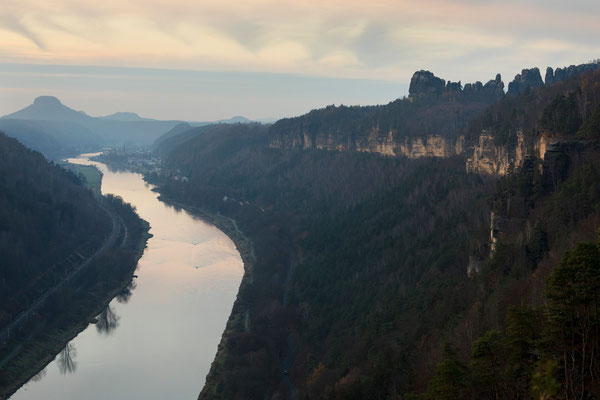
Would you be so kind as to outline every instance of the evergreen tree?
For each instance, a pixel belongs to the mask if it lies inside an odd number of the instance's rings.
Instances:
[[[598,390],[595,382],[600,375],[598,356],[600,350],[598,332],[599,327],[598,294],[600,287],[600,254],[596,245],[592,243],[579,243],[572,252],[567,252],[560,263],[553,271],[547,282],[548,314],[547,336],[552,346],[554,355],[561,366],[565,398],[583,398]],[[594,393],[597,397],[600,393]]]
[[[458,360],[456,348],[447,342],[444,347],[443,361],[436,366],[433,379],[429,383],[426,398],[433,400],[455,400],[464,398],[468,375],[468,370],[466,366]]]

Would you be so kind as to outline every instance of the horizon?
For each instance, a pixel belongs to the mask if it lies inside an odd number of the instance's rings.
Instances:
[[[224,119],[240,114],[250,119],[274,119],[297,115],[331,104],[385,104],[407,94],[409,81],[414,71],[425,69],[446,80],[468,82],[490,80],[499,72],[506,84],[524,68],[563,67],[587,62],[600,57],[600,46],[595,39],[600,4],[579,0],[567,4],[557,1],[532,0],[527,2],[487,0],[483,2],[438,0],[425,3],[412,0],[397,2],[384,0],[369,4],[335,1],[325,3],[310,1],[301,3],[258,0],[241,2],[233,11],[219,2],[208,0],[198,3],[186,0],[166,1],[131,0],[124,3],[112,0],[93,5],[80,0],[59,0],[49,5],[33,0],[7,0],[0,13],[0,113],[7,114],[26,106],[38,95],[52,95],[69,105],[93,115],[107,115],[116,112],[133,112],[148,118],[200,121]]]
[[[201,71],[170,69],[90,66],[0,64],[0,84],[18,83],[23,86],[17,89],[0,91],[0,115],[7,115],[32,104],[35,98],[42,96],[52,96],[57,98],[65,105],[77,111],[83,111],[94,117],[106,116],[118,112],[133,112],[142,117],[163,120],[177,120],[195,122],[228,119],[234,116],[242,116],[252,120],[278,119],[303,114],[311,110],[333,104],[361,105],[384,104],[408,94],[408,84],[379,80],[333,78],[333,79],[296,74],[270,74],[259,72]],[[180,108],[174,112],[161,110],[153,112],[152,107],[162,102],[148,102],[146,95],[149,89],[171,99],[183,99],[191,101],[179,103]],[[90,76],[98,87],[94,98],[78,88],[82,83],[91,84]],[[118,90],[122,84],[128,84],[138,90],[128,90],[116,99],[112,90]],[[278,102],[282,112],[269,114],[270,102]],[[263,96],[257,104],[254,94],[259,90],[268,91],[268,96]],[[194,95],[195,89],[212,92],[200,97]],[[175,93],[169,93],[169,86],[181,85]],[[212,113],[197,112],[200,107],[210,108]],[[42,92],[38,88],[42,83],[51,87]],[[322,90],[330,94],[323,101]],[[244,108],[249,100],[254,107]],[[287,96],[288,91],[296,95],[292,98]],[[230,96],[224,98],[222,92]]]
[[[32,104],[36,98],[45,96],[57,98],[63,105],[92,117],[98,118],[120,113],[133,113],[140,117],[165,121],[169,120],[187,122],[213,122],[239,117],[243,117],[255,122],[272,121],[302,115],[312,110],[332,105],[360,106],[383,105],[408,95],[410,79],[405,83],[380,80],[332,78],[316,77],[298,74],[269,74],[257,72],[209,71],[195,71],[191,70],[94,66],[38,65],[9,64],[0,65],[0,85],[5,74],[11,76],[19,68],[18,74],[32,78],[37,70],[47,81],[50,77],[57,79],[68,76],[74,79],[92,75],[97,79],[102,79],[116,86],[122,79],[159,77],[163,79],[167,77],[171,78],[178,75],[207,81],[208,76],[219,77],[213,80],[221,84],[225,78],[246,79],[246,83],[251,82],[260,87],[258,82],[249,80],[250,76],[271,80],[285,80],[288,86],[295,86],[297,95],[301,90],[309,97],[300,99],[301,105],[295,103],[288,113],[281,113],[277,116],[252,113],[230,112],[228,108],[216,113],[213,118],[194,118],[195,111],[191,111],[187,117],[178,118],[159,113],[148,113],[125,106],[114,108],[114,98],[108,95],[108,106],[98,106],[99,102],[93,103],[86,102],[86,97],[81,98],[66,90],[51,89],[46,93],[37,93],[34,87],[19,91],[18,101],[12,102],[15,97],[10,97],[11,103],[0,93],[0,117],[16,112]],[[325,101],[316,98],[306,91],[306,83],[313,85],[323,85],[340,90],[336,95],[328,97],[331,101]],[[489,80],[494,78],[495,74],[488,79],[452,80],[433,71],[435,76],[449,82],[472,83],[479,81],[485,84]],[[598,62],[598,58],[585,61],[552,67],[553,69],[594,62]],[[501,75],[507,92],[508,85],[514,78]],[[529,68],[538,68],[543,78],[546,67],[533,66]],[[344,87],[348,82],[354,83],[355,87]],[[272,85],[270,89],[278,90],[277,85]],[[92,109],[87,109],[85,105],[90,105]],[[223,87],[215,87],[212,89],[223,89]],[[64,98],[56,93],[65,94]],[[278,89],[289,90],[288,87]],[[522,69],[514,74],[520,74]],[[187,84],[192,80],[188,79]]]

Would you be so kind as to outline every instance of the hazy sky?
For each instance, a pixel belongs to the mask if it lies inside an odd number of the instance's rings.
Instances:
[[[30,103],[39,94],[55,95],[69,106],[97,115],[121,111],[134,111],[149,117],[198,120],[217,119],[239,114],[254,118],[294,115],[331,103],[359,104],[384,103],[406,94],[408,81],[415,70],[427,69],[446,79],[467,81],[488,80],[500,71],[506,83],[524,67],[564,66],[600,58],[600,41],[596,38],[600,15],[600,2],[596,0],[475,0],[311,1],[263,0],[227,2],[207,0],[1,0],[0,13],[0,113],[5,114]]]

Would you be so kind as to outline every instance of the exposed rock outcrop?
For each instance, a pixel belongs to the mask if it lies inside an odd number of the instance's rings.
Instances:
[[[509,83],[508,88],[508,95],[516,95],[520,93],[524,92],[529,88],[533,89],[544,85],[541,76],[539,69],[537,67],[529,69],[523,69],[521,73],[516,75],[513,81]]]
[[[467,159],[466,164],[467,171],[472,172],[500,176],[505,175],[516,168],[520,168],[528,157],[533,157],[544,161],[547,152],[558,139],[557,135],[547,132],[541,134],[534,139],[527,138],[521,130],[517,132],[516,144],[511,146],[507,145],[496,145],[494,142],[494,135],[484,130],[479,137],[478,142],[473,146],[472,153]]]
[[[465,95],[483,95],[487,97],[498,98],[502,98],[504,95],[504,84],[501,78],[501,74],[497,74],[495,79],[489,81],[484,85],[478,81],[474,83],[470,83],[466,84],[463,91]]]
[[[524,137],[521,131],[517,133],[518,141],[517,147],[513,150],[509,149],[506,145],[500,146],[495,145],[494,140],[494,135],[484,130],[479,137],[478,143],[474,144],[472,156],[467,159],[466,164],[467,171],[492,175],[504,175],[521,162],[523,155],[526,151],[524,147]]]
[[[429,71],[422,70],[414,73],[410,83],[409,94],[409,98],[416,98],[430,96],[448,95],[449,96],[457,95],[468,96],[482,96],[493,99],[498,99],[504,96],[504,84],[499,73],[494,79],[489,81],[484,85],[479,81],[472,83],[468,83],[463,86],[461,81],[455,82],[448,81],[447,84],[444,79],[439,78]]]
[[[558,82],[565,81],[577,75],[580,75],[588,71],[600,69],[600,62],[595,62],[591,63],[576,65],[572,65],[568,67],[558,68],[554,71],[553,68],[549,67],[547,68],[545,78],[545,85],[551,85]]]
[[[437,135],[430,135],[423,137],[397,137],[393,131],[381,132],[377,129],[373,129],[369,136],[355,139],[342,138],[334,134],[324,134],[313,137],[306,132],[302,135],[272,137],[269,144],[270,148],[291,149],[313,149],[339,151],[354,151],[376,153],[388,156],[402,156],[410,158],[431,157],[437,157],[444,158],[462,154],[465,148],[465,140],[463,136],[453,139],[447,138]]]
[[[504,218],[497,215],[492,211],[490,214],[490,243],[489,241],[490,249],[490,256],[493,255],[497,247],[497,243],[501,235],[506,231],[508,224],[508,219]]]
[[[372,152],[392,156],[404,156],[412,158],[425,157],[448,157],[464,153],[465,149],[463,134],[469,121],[504,96],[504,84],[499,74],[484,85],[480,82],[466,84],[464,89],[461,82],[447,82],[428,71],[416,71],[411,80],[409,99],[398,99],[385,105],[363,107],[359,106],[337,106],[332,105],[322,109],[313,110],[302,116],[282,119],[269,127],[269,147],[288,150],[315,149]]]
[[[433,157],[445,158],[461,154],[464,150],[464,137],[462,136],[456,139],[450,139],[435,135],[430,135],[426,137],[404,137],[398,140],[394,140],[392,131],[385,136],[375,135],[370,135],[366,144],[360,144],[356,147],[358,151],[371,152],[378,153],[390,156],[404,156],[410,158]]]
[[[534,149],[534,153],[538,159],[543,160],[545,159],[545,155],[548,148],[550,146],[558,140],[558,135],[550,132],[542,132],[535,143]]]
[[[445,87],[445,80],[437,77],[429,71],[421,70],[414,73],[411,79],[409,90],[409,95],[412,96],[433,95],[440,94],[444,91]]]

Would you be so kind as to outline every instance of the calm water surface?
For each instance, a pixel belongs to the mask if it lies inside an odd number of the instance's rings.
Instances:
[[[58,399],[195,399],[202,388],[234,301],[243,273],[243,263],[232,241],[218,229],[182,211],[178,211],[160,202],[139,174],[127,172],[112,172],[103,164],[89,161],[86,154],[68,161],[75,163],[96,165],[103,173],[102,192],[118,195],[136,207],[140,216],[150,223],[152,236],[138,265],[131,295],[113,299],[108,308],[99,316],[100,322],[85,329],[38,375],[10,398],[15,400]]]

